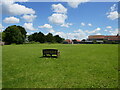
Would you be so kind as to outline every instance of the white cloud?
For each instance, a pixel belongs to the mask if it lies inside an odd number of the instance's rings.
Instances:
[[[33,20],[38,16],[31,14],[29,15],[23,15],[23,17],[22,18],[26,20],[28,22],[33,22]]]
[[[78,30],[77,30],[71,33],[58,32],[54,33],[57,35],[59,35],[64,38],[66,39],[70,38],[68,39],[81,39],[86,38],[86,34],[80,29]]]
[[[68,17],[66,14],[67,12],[67,8],[65,8],[62,4],[58,3],[60,4],[52,4],[52,8],[53,12],[56,12],[54,13],[50,16],[48,18],[49,22],[55,24],[60,25],[62,27],[68,27],[73,24],[69,23],[67,23],[65,22]]]
[[[109,31],[111,35],[115,35],[120,34],[120,30],[117,28],[113,31]]]
[[[117,11],[112,11],[114,12],[109,12],[107,18],[108,18],[112,20],[114,20],[120,17],[120,13],[119,15]]]
[[[82,21],[81,26],[85,26],[85,22],[84,24]]]
[[[112,4],[114,5],[110,7],[111,11],[115,11],[116,9],[116,4]]]
[[[94,35],[101,35],[101,33],[97,33]]]
[[[86,36],[84,32],[82,33],[67,33],[68,38],[73,39],[81,39],[86,38]]]
[[[85,32],[89,34],[93,34],[97,33],[102,29],[100,28],[96,28],[95,30],[91,31],[86,30]]]
[[[23,1],[21,2],[26,1],[28,0],[2,0],[2,10],[3,12],[1,13],[5,14],[10,15],[8,14],[13,15],[17,15],[30,14],[35,14],[35,11],[31,8],[29,8],[25,6],[15,3],[16,1],[20,2]]]
[[[83,22],[81,22],[81,26],[87,26],[87,25],[91,27],[93,25],[90,23],[86,24]]]
[[[27,32],[27,35],[31,35],[32,34],[36,32]]]
[[[60,4],[53,4],[52,6],[53,12],[60,13],[67,13],[67,10],[62,4],[58,3]]]
[[[90,23],[88,23],[88,26],[92,26],[92,24]]]
[[[85,32],[83,30],[79,29],[70,33],[60,32],[54,31],[56,30],[51,29],[51,30],[48,31],[54,34],[52,35],[58,35],[63,38],[68,39],[82,39],[85,38],[83,39],[87,38],[87,36]]]
[[[0,33],[3,29],[4,27],[1,23],[0,26]]]
[[[71,39],[83,39],[87,37],[85,32],[83,30],[79,29],[77,30],[72,33],[67,33],[67,36]]]
[[[15,0],[13,1],[20,2],[28,2],[30,0]]]
[[[79,29],[77,31],[73,31],[76,33],[74,34],[78,34],[78,37],[81,38],[85,38],[86,36],[86,34],[83,30]]]
[[[55,30],[52,29],[48,31],[51,33],[55,33]]]
[[[67,37],[66,33],[62,32],[55,32],[54,36],[55,35],[58,35],[63,38],[67,38]]]
[[[37,26],[40,28],[46,28],[51,29],[53,27],[49,24],[45,24],[42,26]]]
[[[63,14],[59,14],[55,13],[57,14],[51,14],[53,15],[48,17],[49,21],[50,22],[54,24],[64,24],[66,19],[67,19],[67,15]]]
[[[104,31],[106,32],[109,31],[105,29]]]
[[[112,29],[112,27],[110,26],[105,27],[108,29]]]
[[[77,0],[73,1],[75,0],[70,0],[68,3],[68,5],[72,7],[72,8],[76,8],[82,3],[84,3],[89,1],[91,0]]]
[[[66,23],[65,25],[65,23],[60,26],[62,27],[67,27],[67,28],[72,25],[74,24],[70,23]]]
[[[0,29],[4,28],[2,24],[0,24]]]
[[[102,29],[98,27],[99,28],[94,29],[97,31],[100,31]]]
[[[27,30],[33,31],[38,30],[33,27],[33,23],[24,23],[23,27]]]
[[[116,4],[112,4],[114,5],[110,7],[110,11],[105,14],[107,14],[107,18],[112,19],[110,20],[114,20],[120,17],[120,15],[117,10],[117,5]]]
[[[14,17],[6,17],[3,21],[6,23],[19,23],[20,20],[18,18]]]

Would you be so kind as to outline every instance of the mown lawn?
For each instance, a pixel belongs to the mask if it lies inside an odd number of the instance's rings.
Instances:
[[[2,47],[3,49],[3,54],[2,52],[3,57],[2,61],[3,69],[3,74],[2,72],[3,78],[3,88],[114,88],[118,87],[118,45],[113,45],[96,44],[86,45],[82,44],[76,45],[53,44],[28,44],[24,45],[7,45]],[[42,58],[42,49],[46,49],[47,48],[52,48],[59,49],[61,53],[61,54],[59,58]]]

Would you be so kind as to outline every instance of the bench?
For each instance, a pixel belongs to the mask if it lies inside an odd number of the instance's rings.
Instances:
[[[60,56],[60,54],[59,50],[55,49],[43,49],[43,57],[53,57],[53,55],[56,57]]]

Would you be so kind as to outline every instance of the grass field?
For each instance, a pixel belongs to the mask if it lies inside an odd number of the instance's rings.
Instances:
[[[81,45],[83,44],[75,45],[54,44],[28,44],[24,45],[9,45],[3,46],[3,62],[2,60],[3,66],[3,88],[114,88],[118,87],[118,45],[112,45],[97,44]],[[52,48],[59,49],[62,55],[58,58],[42,58],[42,49],[46,49],[47,48]]]

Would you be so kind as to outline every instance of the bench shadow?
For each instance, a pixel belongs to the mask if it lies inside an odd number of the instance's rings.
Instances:
[[[38,57],[41,58],[59,58],[56,56],[40,56],[42,57]]]

